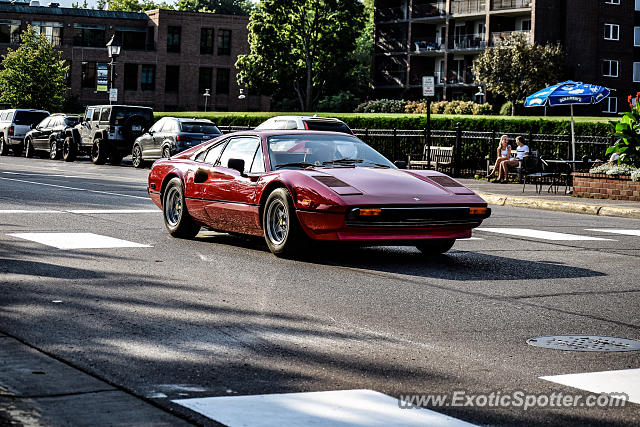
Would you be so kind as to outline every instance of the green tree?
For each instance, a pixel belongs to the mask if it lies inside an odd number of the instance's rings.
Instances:
[[[214,12],[219,14],[236,15],[242,15],[249,16],[253,8],[253,3],[249,0],[179,0],[176,6],[177,10],[196,12]]]
[[[259,92],[272,95],[276,98],[296,97],[302,110],[312,111],[327,87],[333,92],[353,86],[353,81],[346,77],[352,75],[355,62],[353,53],[356,47],[356,40],[361,33],[364,25],[364,7],[359,0],[262,0],[251,15],[249,27],[250,54],[239,56],[236,66],[240,71],[238,78],[239,83]]]
[[[526,34],[513,33],[497,43],[495,47],[486,50],[473,61],[473,72],[478,82],[485,83],[488,90],[505,97],[512,105],[512,115],[514,115],[516,102],[523,99],[528,95],[548,85],[561,81],[564,75],[565,63],[565,54],[560,44],[550,45],[552,44],[542,45],[530,43]]]
[[[173,9],[173,6],[168,4],[167,2],[162,2],[156,3],[152,0],[110,0],[108,2],[108,6],[107,10],[114,11],[139,12],[156,9]]]
[[[89,8],[87,0],[84,0],[82,5],[80,5],[79,1],[75,3],[72,3],[72,8],[88,9]]]
[[[44,35],[38,35],[30,25],[21,35],[21,46],[15,50],[9,48],[7,54],[3,56],[0,73],[0,101],[9,103],[16,108],[35,108],[55,111],[60,108],[67,90],[65,82],[69,67],[62,58],[62,52],[54,48]]]

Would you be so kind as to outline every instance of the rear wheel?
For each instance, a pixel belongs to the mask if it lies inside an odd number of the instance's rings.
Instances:
[[[9,148],[3,137],[0,136],[0,155],[5,156],[8,154]]]
[[[56,140],[55,138],[51,140],[50,145],[49,158],[52,160],[57,160],[60,158],[60,154],[57,139]]]
[[[105,146],[104,141],[100,138],[96,138],[93,142],[91,153],[91,159],[93,163],[97,165],[103,165],[106,161],[106,157]]]
[[[442,254],[446,252],[451,249],[455,242],[455,239],[435,239],[423,241],[415,246],[425,255],[430,256]]]
[[[34,153],[34,149],[33,144],[31,138],[25,138],[25,147],[24,151],[25,157],[29,158],[33,157]]]
[[[286,257],[295,254],[307,238],[299,224],[291,196],[287,190],[283,188],[277,188],[268,197],[264,207],[262,220],[264,233],[266,242],[271,252],[278,256]]]
[[[171,153],[170,148],[169,146],[165,146],[162,151],[162,156],[163,158],[167,158],[171,157]]]
[[[133,148],[132,153],[132,163],[135,168],[142,168],[144,164],[142,156],[142,152],[140,146],[136,144]]]
[[[190,239],[194,237],[198,234],[200,227],[193,220],[189,214],[186,207],[182,183],[179,178],[173,178],[168,182],[163,198],[163,213],[165,225],[168,231],[173,237]]]
[[[76,147],[72,137],[66,137],[64,141],[63,146],[62,154],[64,161],[69,162],[71,162],[75,160],[76,156]]]

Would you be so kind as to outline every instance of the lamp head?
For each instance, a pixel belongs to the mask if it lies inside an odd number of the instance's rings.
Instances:
[[[109,58],[117,58],[120,54],[120,52],[122,45],[116,37],[114,34],[112,37],[106,45],[108,53]]]

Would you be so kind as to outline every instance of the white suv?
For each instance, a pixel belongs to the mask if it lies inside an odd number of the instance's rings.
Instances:
[[[275,130],[279,129],[290,130],[297,130],[332,131],[353,134],[350,128],[342,121],[335,118],[320,117],[315,115],[313,116],[276,116],[269,119],[257,126],[254,130]]]
[[[31,109],[9,109],[5,110],[0,110],[0,155],[7,155],[10,147],[15,156],[20,156],[24,149],[24,138],[27,132],[30,131],[32,126],[37,124],[50,115],[48,111]]]

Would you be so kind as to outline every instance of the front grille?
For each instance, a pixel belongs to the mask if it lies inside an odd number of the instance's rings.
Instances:
[[[381,208],[380,215],[372,215],[360,216],[358,207],[347,212],[346,221],[346,226],[363,227],[390,227],[413,228],[422,228],[452,226],[461,225],[476,225],[488,216],[489,209],[486,215],[470,215],[468,207],[409,207],[405,208]]]

